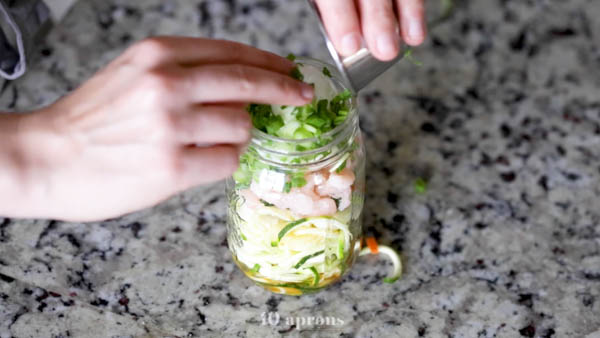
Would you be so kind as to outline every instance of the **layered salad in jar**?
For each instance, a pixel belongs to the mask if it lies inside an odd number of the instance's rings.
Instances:
[[[307,60],[306,62],[298,61],[293,76],[315,87],[315,100],[304,106],[288,106],[253,104],[248,107],[255,130],[253,139],[247,151],[241,156],[239,168],[228,183],[229,203],[229,244],[235,261],[249,278],[274,292],[296,295],[318,290],[339,279],[354,261],[360,247],[361,219],[364,196],[364,155],[354,100],[351,93],[332,76],[333,69],[316,61]]]

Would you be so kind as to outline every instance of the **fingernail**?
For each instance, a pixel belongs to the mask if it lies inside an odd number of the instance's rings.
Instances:
[[[380,53],[388,57],[393,57],[397,55],[398,51],[398,39],[389,33],[385,33],[377,37],[377,48]]]
[[[341,43],[342,50],[342,54],[347,55],[351,55],[355,53],[359,50],[360,46],[360,36],[356,33],[349,33],[342,38]]]
[[[312,100],[314,95],[314,89],[312,86],[308,85],[303,85],[302,88],[302,95],[305,99],[310,100]]]
[[[412,40],[419,40],[423,37],[424,33],[423,28],[421,21],[413,19],[409,19],[408,22],[408,37]]]

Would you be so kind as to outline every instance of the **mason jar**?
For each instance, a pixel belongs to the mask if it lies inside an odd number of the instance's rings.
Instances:
[[[362,215],[365,192],[365,151],[359,126],[359,117],[355,96],[350,96],[345,103],[348,108],[346,119],[331,130],[315,138],[287,139],[276,137],[256,129],[252,130],[252,138],[246,151],[241,157],[239,171],[226,181],[226,192],[228,199],[228,244],[234,260],[241,270],[257,284],[275,293],[298,295],[318,291],[340,279],[352,266],[360,250],[362,231]],[[314,59],[298,58],[296,62],[320,68],[327,67],[337,93],[347,89],[335,67]]]

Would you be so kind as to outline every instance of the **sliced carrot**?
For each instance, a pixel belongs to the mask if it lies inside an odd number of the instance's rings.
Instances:
[[[369,248],[371,253],[374,254],[379,254],[378,245],[374,237],[369,237],[367,238],[366,239],[366,243]]]

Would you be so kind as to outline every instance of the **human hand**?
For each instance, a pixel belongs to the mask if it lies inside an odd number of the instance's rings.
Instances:
[[[398,55],[400,47],[400,34],[405,43],[412,46],[421,44],[425,38],[426,32],[423,0],[315,0],[328,34],[336,49],[342,56],[350,56],[360,49],[363,38],[368,48],[375,57],[384,61],[393,59]]]
[[[248,101],[287,105],[304,105],[313,98],[313,88],[289,76],[293,63],[276,55],[237,43],[204,39],[176,37],[149,38],[134,45],[73,93],[45,109],[27,116],[20,122],[21,138],[27,164],[23,173],[30,201],[21,217],[37,217],[82,221],[98,220],[117,216],[158,203],[175,193],[196,185],[225,178],[236,170],[240,152],[250,138],[251,121],[244,107]]]

